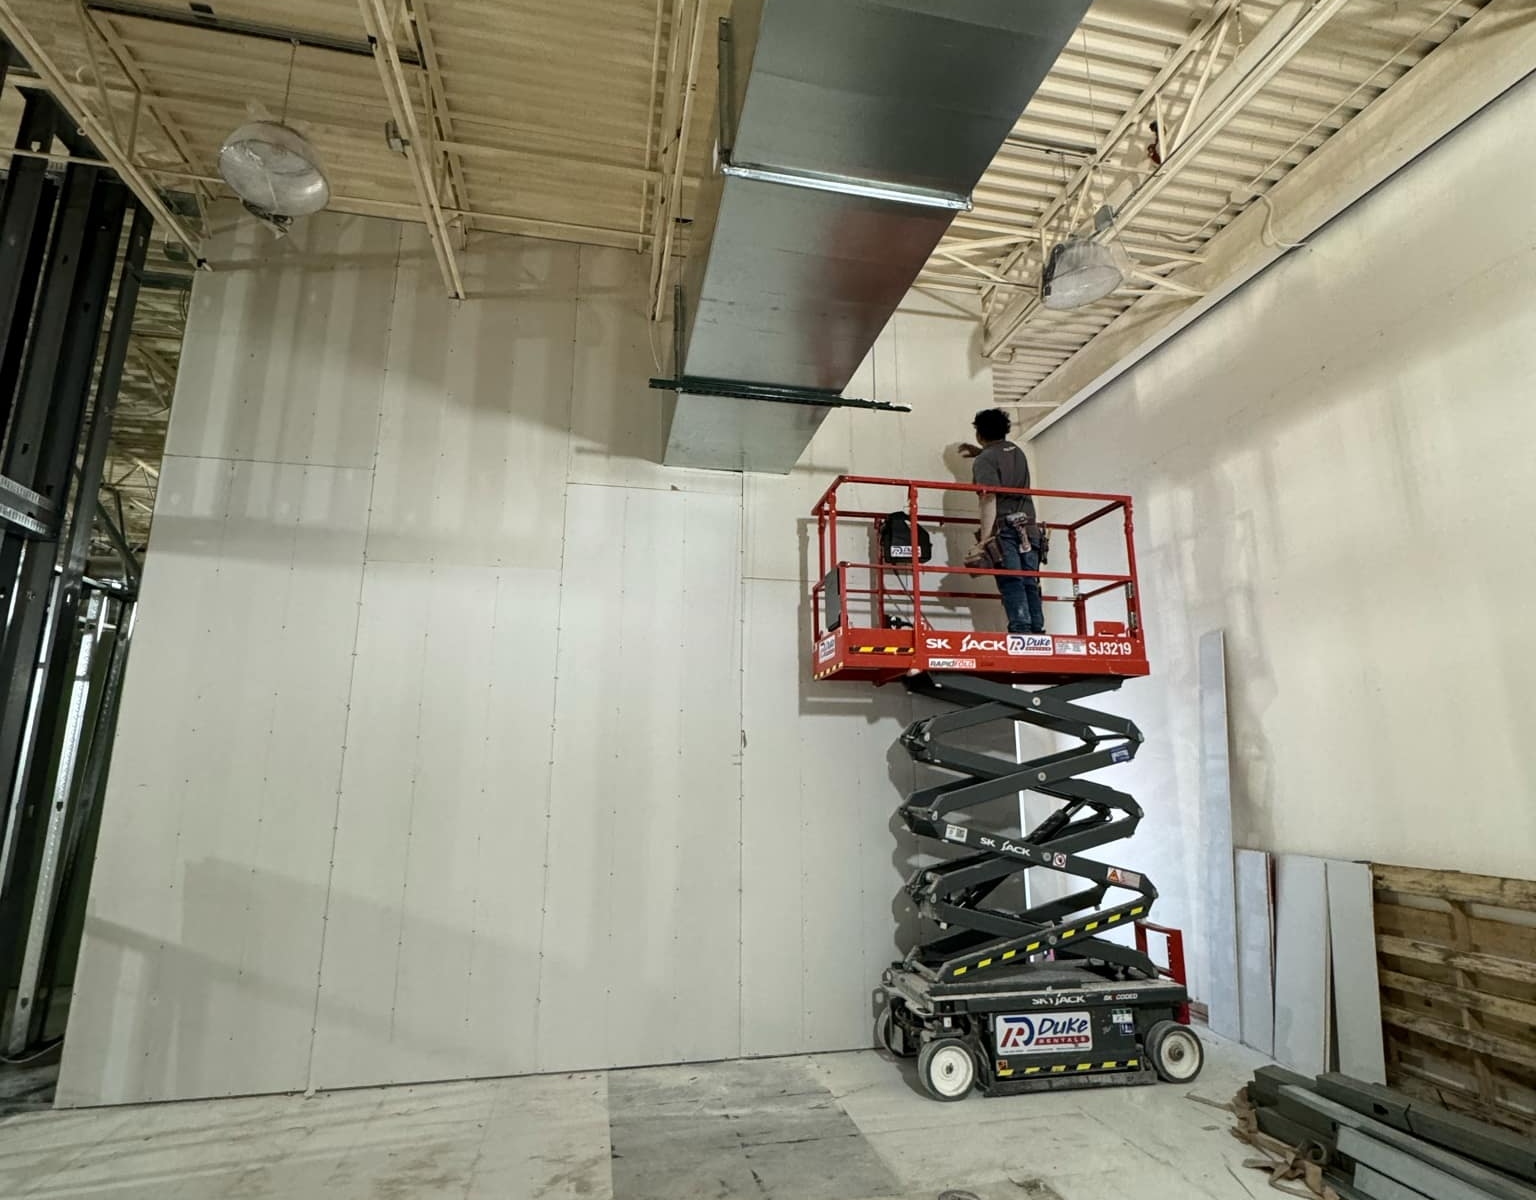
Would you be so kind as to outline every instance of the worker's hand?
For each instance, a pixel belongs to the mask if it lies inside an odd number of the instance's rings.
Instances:
[[[958,448],[959,454],[964,458],[973,458],[981,453],[981,448],[971,443],[961,443]]]

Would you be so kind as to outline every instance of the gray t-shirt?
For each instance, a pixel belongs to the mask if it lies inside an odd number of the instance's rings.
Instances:
[[[1031,486],[1029,467],[1024,452],[1011,441],[1004,440],[988,444],[973,460],[973,481],[977,486],[1027,489]],[[999,519],[1021,512],[1032,520],[1037,515],[1032,497],[999,495],[996,498]]]

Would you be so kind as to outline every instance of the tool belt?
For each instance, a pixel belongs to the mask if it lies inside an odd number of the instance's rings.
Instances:
[[[1045,565],[1048,560],[1050,544],[1050,533],[1049,528],[1035,518],[1022,513],[1014,513],[1001,518],[1018,532],[1022,546],[1027,550],[1034,549],[1038,551],[1040,565]]]
[[[1039,561],[1042,566],[1048,561],[1050,538],[1049,530],[1043,523],[1022,513],[1006,515],[998,519],[998,526],[1006,524],[1017,531],[1023,551],[1036,550],[1039,555]],[[995,533],[991,537],[978,542],[965,557],[964,565],[973,569],[1003,569],[1004,558],[999,536]]]

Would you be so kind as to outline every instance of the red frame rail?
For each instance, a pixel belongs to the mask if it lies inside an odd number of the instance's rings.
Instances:
[[[818,575],[810,593],[814,608],[813,677],[882,682],[908,674],[945,670],[1047,682],[1089,675],[1143,676],[1149,673],[1137,587],[1132,502],[1130,496],[1035,489],[987,489],[960,483],[844,475],[834,480],[812,510],[817,523]],[[1066,552],[1068,570],[1009,571],[947,564],[861,562],[840,558],[840,539],[846,545],[849,525],[856,527],[877,559],[882,525],[895,512],[905,512],[911,528],[942,534],[948,529],[979,526],[979,501],[984,494],[1034,496],[1042,524],[1051,531],[1053,556]],[[1038,578],[1049,632],[1038,636],[956,627],[961,603],[999,602],[995,581],[1000,575]],[[1105,524],[1118,517],[1123,534],[1123,571],[1083,570],[1083,558],[1106,551]],[[890,507],[845,508],[838,502],[845,489],[859,489],[860,499],[892,489]],[[933,501],[955,500],[955,493],[971,493],[976,502],[963,504],[967,512],[947,511]],[[892,606],[905,606],[901,627],[892,627]],[[1071,607],[1070,629],[1057,617],[1063,606]],[[1062,510],[1084,510],[1080,516],[1064,520]],[[867,587],[849,587],[863,576]],[[850,599],[865,611],[852,613]]]

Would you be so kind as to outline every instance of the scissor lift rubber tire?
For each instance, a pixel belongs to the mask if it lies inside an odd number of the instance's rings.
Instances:
[[[1203,1046],[1195,1032],[1188,1026],[1169,1021],[1160,1021],[1149,1029],[1146,1036],[1146,1052],[1159,1078],[1166,1082],[1181,1084],[1193,1082],[1199,1075],[1203,1067]]]
[[[978,1072],[975,1050],[967,1041],[954,1037],[941,1037],[927,1042],[919,1053],[917,1067],[920,1080],[930,1096],[944,1102],[956,1102],[965,1098],[975,1086]]]

